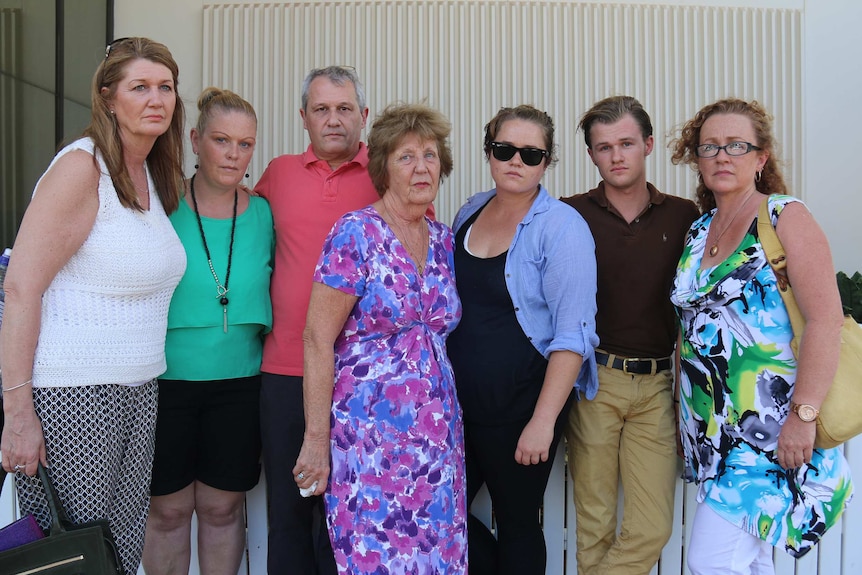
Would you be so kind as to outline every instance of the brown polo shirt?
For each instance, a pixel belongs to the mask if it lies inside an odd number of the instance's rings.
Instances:
[[[629,224],[608,201],[602,181],[596,189],[561,200],[579,211],[588,224],[595,240],[598,277],[597,302],[597,329],[601,349],[625,357],[661,358],[673,353],[677,330],[676,316],[669,299],[672,281],[683,246],[685,235],[691,224],[700,214],[693,201],[659,192],[652,184],[647,184],[650,195],[650,205]]]

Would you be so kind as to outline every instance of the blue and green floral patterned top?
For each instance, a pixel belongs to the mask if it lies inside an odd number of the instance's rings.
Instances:
[[[709,228],[715,214],[715,209],[693,222],[678,267],[671,296],[678,313],[682,333],[680,430],[688,472],[699,485],[698,498],[726,520],[798,558],[806,553],[839,518],[853,492],[850,470],[840,448],[815,450],[810,464],[786,471],[778,463],[775,453],[779,432],[790,411],[796,375],[796,362],[790,344],[793,335],[788,315],[778,290],[776,278],[759,243],[755,220],[734,254],[714,267],[700,269]],[[774,227],[784,206],[799,199],[775,194],[767,200]]]

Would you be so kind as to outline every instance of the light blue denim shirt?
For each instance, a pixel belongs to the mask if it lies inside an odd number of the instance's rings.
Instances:
[[[547,359],[553,351],[568,350],[583,356],[583,365],[581,371],[573,385],[590,400],[595,397],[598,386],[594,349],[599,345],[595,322],[597,278],[594,241],[587,223],[576,210],[549,195],[542,185],[530,209],[518,226],[509,248],[505,266],[505,281],[521,327],[536,349]],[[496,194],[496,189],[471,196],[457,214],[453,226],[455,232]]]

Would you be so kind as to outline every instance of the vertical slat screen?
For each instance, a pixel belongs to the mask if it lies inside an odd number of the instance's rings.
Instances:
[[[0,243],[7,241],[10,245],[17,231],[17,220],[19,213],[19,195],[16,189],[18,170],[17,154],[19,150],[17,118],[18,111],[17,100],[17,84],[18,64],[20,57],[19,36],[21,9],[1,8],[0,13],[0,151],[0,209]]]
[[[303,2],[244,5],[209,5],[204,8],[204,84],[231,88],[250,100],[260,114],[259,143],[251,170],[256,179],[273,155],[301,152],[308,144],[299,116],[301,81],[309,69],[335,63],[356,66],[366,87],[371,111],[369,121],[390,102],[424,100],[446,113],[453,123],[452,143],[457,165],[436,202],[440,218],[448,222],[468,195],[493,186],[481,150],[483,126],[501,106],[529,103],[548,111],[556,122],[560,163],[547,174],[545,182],[551,192],[559,197],[591,189],[599,178],[576,127],[580,115],[595,101],[610,94],[631,94],[641,100],[654,119],[657,146],[648,163],[649,179],[668,192],[690,197],[694,181],[690,170],[670,165],[667,146],[671,132],[705,103],[729,95],[762,101],[773,113],[791,187],[802,181],[802,12],[794,10],[516,1],[390,1]]]
[[[587,155],[582,134],[575,129],[580,115],[596,101],[611,94],[630,94],[640,99],[652,116],[657,144],[648,162],[648,178],[666,192],[692,197],[695,179],[690,169],[671,165],[667,146],[676,129],[702,106],[720,97],[733,96],[761,101],[775,115],[775,129],[792,193],[802,196],[803,168],[802,58],[803,18],[800,10],[589,3],[575,1],[364,0],[204,6],[203,84],[231,88],[253,103],[260,119],[258,145],[250,170],[255,181],[273,156],[304,151],[308,142],[299,115],[301,81],[309,69],[336,63],[356,67],[365,85],[372,120],[389,102],[425,100],[451,118],[455,170],[437,198],[438,217],[448,223],[467,196],[493,186],[481,149],[483,126],[501,106],[529,103],[548,111],[556,122],[559,164],[549,171],[544,181],[553,195],[564,196],[589,190],[599,177]],[[548,573],[575,572],[573,515],[570,503],[565,512],[565,531],[554,522],[553,531],[564,538],[548,537]],[[683,550],[683,515],[690,520],[692,507],[679,501],[674,535],[653,573],[685,573]],[[556,487],[545,495],[561,509],[569,491]],[[829,549],[840,553],[841,529],[827,535]],[[799,562],[799,573],[816,573],[818,568]],[[679,486],[680,499],[691,504],[692,496]]]

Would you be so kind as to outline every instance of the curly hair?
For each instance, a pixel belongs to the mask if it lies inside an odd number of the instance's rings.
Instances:
[[[441,181],[450,174],[453,168],[453,158],[447,139],[451,131],[451,123],[441,112],[423,104],[413,104],[397,103],[388,106],[374,121],[368,136],[368,172],[378,193],[382,197],[386,192],[389,182],[387,165],[389,156],[398,146],[405,136],[413,134],[424,140],[434,140],[437,145],[441,171]]]
[[[687,164],[697,171],[697,161],[696,149],[700,142],[701,128],[706,120],[716,114],[737,114],[749,118],[755,133],[756,145],[769,155],[756,186],[759,192],[766,195],[788,193],[777,155],[777,145],[773,133],[772,116],[756,101],[749,102],[735,98],[727,98],[715,102],[704,107],[690,120],[683,125],[679,137],[672,140],[669,146],[672,151],[672,164]],[[697,202],[702,211],[709,211],[716,206],[714,194],[704,183],[702,176],[698,171],[698,183],[696,191]]]

